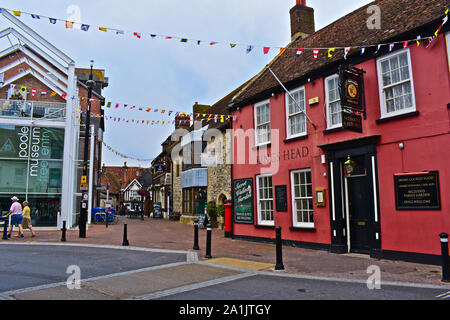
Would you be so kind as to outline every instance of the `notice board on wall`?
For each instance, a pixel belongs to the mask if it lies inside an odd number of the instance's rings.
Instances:
[[[276,207],[276,211],[279,212],[286,212],[288,211],[287,204],[287,186],[285,185],[281,185],[279,186],[275,186],[275,191]]]
[[[234,207],[234,222],[239,223],[254,224],[253,203],[253,179],[249,179],[234,180],[234,191],[233,195]]]
[[[404,174],[400,174],[394,175],[395,196],[396,208],[398,210],[441,210],[439,181],[439,175],[438,171],[429,171],[431,172]]]

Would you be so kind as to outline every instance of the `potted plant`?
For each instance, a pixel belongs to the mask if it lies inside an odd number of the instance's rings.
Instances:
[[[212,201],[207,204],[207,213],[209,222],[213,228],[217,228],[218,224],[217,217],[218,219],[217,208],[215,202]]]

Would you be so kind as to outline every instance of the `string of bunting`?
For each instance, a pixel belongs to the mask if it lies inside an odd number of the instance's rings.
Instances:
[[[297,48],[272,46],[258,46],[246,44],[231,42],[226,43],[230,48],[234,48],[238,46],[244,46],[248,55],[254,48],[258,47],[262,48],[263,54],[268,54],[270,50],[278,48],[280,56],[284,54],[286,50],[296,50],[296,56],[300,57],[305,50],[313,51],[313,59],[317,59],[321,51],[327,51],[328,58],[332,58],[336,50],[344,50],[344,56],[346,60],[350,50],[357,48],[362,56],[365,53],[367,48],[376,47],[376,53],[384,46],[388,46],[390,52],[399,44],[406,48],[412,43],[416,42],[419,47],[422,41],[427,41],[427,46],[436,38],[443,25],[448,21],[448,15],[449,9],[447,8],[443,22],[439,27],[433,36],[423,38],[419,36],[415,39],[385,43],[336,47]],[[202,42],[212,46],[223,44],[223,42],[213,41],[197,40],[174,36],[165,35],[122,30],[122,29],[91,25],[41,15],[15,10],[0,8],[0,13],[4,10],[10,12],[17,17],[21,17],[23,14],[31,16],[34,19],[48,19],[51,24],[55,24],[59,21],[64,23],[66,29],[72,29],[76,26],[79,26],[80,30],[87,32],[94,28],[101,32],[106,32],[111,31],[116,33],[116,35],[122,35],[129,34],[139,39],[146,35],[153,39],[177,40],[181,43],[195,42],[199,46]]]
[[[187,123],[195,121],[200,121],[204,120],[208,122],[211,121],[225,123],[223,122],[235,120],[238,118],[234,115],[208,114],[200,114],[202,113],[190,114],[177,112],[176,114],[182,115],[185,119],[179,119],[177,123]],[[137,119],[131,119],[123,117],[117,117],[97,114],[95,113],[91,113],[91,118],[96,118],[98,119],[103,118],[108,121],[137,124],[158,125],[170,125],[175,124],[176,120],[159,120]],[[76,113],[75,118],[78,119],[78,122],[81,122],[81,115],[87,112],[78,109],[73,112]]]
[[[34,88],[31,88],[31,99],[32,99],[37,95],[35,94],[40,94],[41,96],[45,96],[49,93],[48,92],[47,90],[38,90]],[[21,86],[19,91],[22,93],[23,92],[25,92],[29,93],[28,89],[30,89],[26,86]],[[10,84],[10,88],[11,90],[15,90],[16,88],[16,84]],[[55,95],[56,97],[57,93],[53,91],[51,91],[50,96],[54,97]],[[62,94],[61,96],[62,98],[66,99],[67,95],[68,94]],[[0,86],[3,86],[4,82],[0,82]]]
[[[123,158],[130,159],[138,161],[146,162],[154,160],[154,158],[148,159],[132,157],[133,156],[128,156],[118,151],[110,146],[105,142],[104,141],[99,139],[108,150]]]

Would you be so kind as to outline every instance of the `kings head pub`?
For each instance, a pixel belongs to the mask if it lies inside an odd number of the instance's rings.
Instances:
[[[283,54],[279,55],[240,92],[228,107],[237,120],[232,123],[234,132],[255,132],[243,145],[235,135],[233,142],[233,171],[234,201],[233,237],[259,241],[274,241],[275,227],[281,226],[283,242],[300,247],[328,250],[336,254],[354,252],[379,257],[440,264],[440,233],[450,233],[450,136],[449,127],[450,119],[449,32],[440,33],[433,41],[416,41],[405,44],[401,39],[415,39],[424,34],[432,34],[433,25],[439,25],[440,16],[417,16],[413,27],[405,22],[401,28],[396,22],[395,33],[387,35],[362,29],[341,32],[365,16],[365,11],[360,9],[314,33],[292,22],[292,40]],[[304,50],[300,59],[296,55],[296,48],[326,47],[333,43],[364,43],[369,36],[374,43],[394,43],[390,46],[366,47],[364,54],[360,49],[336,50],[331,57],[325,51],[314,58],[312,50]],[[256,163],[249,161],[242,163],[242,149],[247,159],[259,159]],[[291,14],[303,9],[293,7]],[[404,16],[405,21],[411,21],[411,16]]]

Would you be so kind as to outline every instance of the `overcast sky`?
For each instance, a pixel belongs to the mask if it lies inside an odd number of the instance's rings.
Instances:
[[[192,105],[196,102],[203,104],[213,104],[256,74],[278,53],[278,48],[264,55],[261,46],[284,47],[290,40],[289,9],[295,5],[295,0],[145,0],[134,1],[112,0],[47,0],[43,1],[29,0],[0,0],[0,7],[68,20],[79,12],[81,23],[143,33],[140,40],[130,34],[118,35],[112,31],[104,33],[92,26],[88,32],[66,29],[62,21],[53,26],[47,19],[35,20],[24,14],[20,19],[76,61],[76,67],[88,67],[91,59],[95,61],[94,68],[105,69],[110,85],[102,92],[107,101],[184,112],[192,112]],[[122,153],[137,158],[153,158],[161,152],[161,143],[172,133],[173,125],[152,125],[106,121],[105,143]],[[350,12],[370,2],[369,0],[310,0],[306,3],[315,9],[316,31]],[[166,115],[121,109],[105,109],[106,116],[145,120],[174,120]],[[129,166],[134,165],[148,167],[150,163],[124,159],[103,148],[103,162],[107,165],[122,165],[125,160]],[[150,34],[189,38],[188,43],[160,38],[152,39]],[[1,30],[11,25],[2,17],[0,23]],[[246,45],[255,45],[255,50],[246,55]],[[212,41],[219,42],[214,47],[208,44]],[[229,43],[239,43],[231,50]],[[204,41],[198,46],[196,40]]]

